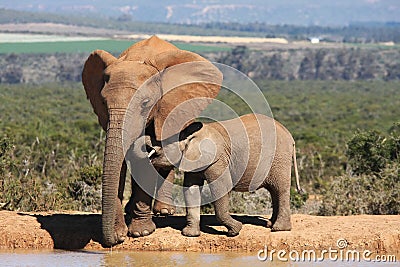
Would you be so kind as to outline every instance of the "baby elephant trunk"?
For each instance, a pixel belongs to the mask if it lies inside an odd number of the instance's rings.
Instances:
[[[164,167],[165,165],[169,166],[173,166],[168,162],[164,162],[165,160],[164,154],[160,142],[153,140],[150,136],[146,135],[145,135],[141,137],[140,137],[135,141],[133,145],[133,150],[130,152],[133,152],[134,158],[140,159],[142,160],[147,159],[155,166],[160,167]]]
[[[169,143],[165,142],[160,142],[153,139],[147,135],[138,139],[134,144],[134,152],[135,156],[143,159],[148,158],[152,164],[156,167],[161,168],[169,168],[175,166],[179,166],[179,163],[182,157],[181,142],[173,142]]]

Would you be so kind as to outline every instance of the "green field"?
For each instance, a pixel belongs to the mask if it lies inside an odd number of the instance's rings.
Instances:
[[[7,54],[12,53],[16,54],[27,53],[79,53],[89,53],[96,49],[102,49],[111,52],[122,52],[136,41],[124,40],[92,40],[90,41],[69,41],[51,42],[17,43],[0,43],[0,54]],[[209,52],[226,51],[230,49],[227,47],[204,45],[198,45],[182,43],[174,43],[178,48],[200,53],[203,52]]]

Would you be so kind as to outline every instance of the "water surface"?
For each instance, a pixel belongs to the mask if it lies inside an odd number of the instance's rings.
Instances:
[[[322,265],[327,266],[370,266],[371,262],[335,262],[327,260],[320,262],[298,262],[260,261],[257,257],[257,253],[237,253],[233,252],[219,253],[172,252],[135,252],[119,251],[107,252],[85,251],[44,250],[16,250],[12,251],[0,251],[0,266],[93,266],[155,266],[159,267],[168,266],[188,266],[192,267],[199,266],[249,266],[253,267],[262,266],[318,266]],[[374,266],[398,266],[399,262],[394,263],[382,263],[374,264]]]

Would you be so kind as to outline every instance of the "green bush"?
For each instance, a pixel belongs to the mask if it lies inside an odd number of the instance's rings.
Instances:
[[[102,167],[100,166],[87,166],[82,168],[81,168],[79,172],[79,175],[82,181],[84,181],[87,185],[92,186],[100,186],[101,184],[102,171]]]
[[[379,173],[386,165],[390,159],[389,154],[389,149],[390,149],[387,145],[387,138],[383,136],[380,132],[376,131],[368,131],[366,132],[358,131],[348,143],[348,148],[346,154],[349,160],[348,163],[351,167],[352,172],[356,175],[364,174]]]
[[[400,139],[399,122],[389,129],[389,136],[386,136],[376,131],[358,131],[348,143],[348,148],[346,153],[349,158],[350,173],[335,178],[331,184],[324,193],[322,206],[320,207],[319,214],[324,215],[341,215],[364,214],[400,214]]]
[[[9,172],[13,165],[12,160],[9,154],[13,147],[13,143],[11,139],[6,136],[4,136],[4,137],[0,139],[0,177],[6,176],[5,175]]]
[[[380,174],[360,175],[353,175],[347,174],[336,178],[324,194],[323,202],[319,211],[319,215],[344,215],[367,214],[400,214],[400,175],[399,166],[392,166],[383,170]]]
[[[292,187],[291,186],[290,193],[290,200],[291,208],[294,209],[299,209],[304,206],[308,198],[308,193],[301,193],[297,192],[297,190]]]
[[[75,180],[69,183],[68,190],[69,194],[74,200],[79,209],[86,211],[96,211],[101,210],[101,188],[102,166],[84,166],[79,171],[79,177]]]
[[[3,136],[0,140],[0,209],[4,209],[8,208],[13,205],[12,200],[15,198],[12,196],[10,196],[10,191],[14,193],[14,190],[10,190],[11,188],[18,187],[18,183],[12,182],[12,176],[13,176],[12,172],[15,168],[14,163],[11,157],[11,152],[14,146],[12,140],[6,136]]]
[[[266,189],[260,189],[254,192],[238,192],[232,191],[230,194],[230,212],[234,213],[249,214],[272,214],[272,202],[270,194]],[[298,210],[304,206],[306,201],[309,198],[307,193],[300,194],[293,188],[291,188],[290,197],[290,204],[293,211]],[[213,209],[208,206],[201,211],[204,213],[213,213]]]
[[[400,158],[400,123],[395,123],[389,130],[389,136],[385,135],[376,130],[368,131],[358,131],[347,144],[348,147],[346,153],[349,160],[348,161],[352,171],[355,175],[366,174],[378,174],[382,172],[387,165],[394,163],[398,163]]]
[[[101,170],[97,167],[87,169],[83,166],[96,166],[101,165],[104,145],[104,134],[98,125],[97,120],[91,109],[81,85],[76,84],[52,85],[30,86],[26,85],[20,86],[7,85],[1,84],[0,90],[0,142],[0,209],[28,211],[76,209],[77,210],[88,210],[92,207],[97,207],[93,202],[74,199],[70,192],[70,185],[75,181],[82,181],[82,183],[99,184],[98,175]]]
[[[400,122],[396,123],[389,129],[389,131],[390,137],[388,141],[388,151],[390,159],[395,160],[399,160],[400,158]]]

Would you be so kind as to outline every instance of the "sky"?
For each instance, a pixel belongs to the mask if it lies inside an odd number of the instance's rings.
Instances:
[[[270,24],[319,25],[325,26],[330,25],[334,26],[341,25],[346,25],[353,22],[380,22],[395,21],[400,22],[400,0],[285,0],[165,0],[161,1],[141,0],[102,0],[32,0],[18,1],[0,0],[0,8],[14,9],[18,10],[64,14],[77,14],[87,16],[107,16],[125,18],[139,21],[183,23],[194,24],[212,22],[237,22],[241,23],[258,22],[264,22]]]

